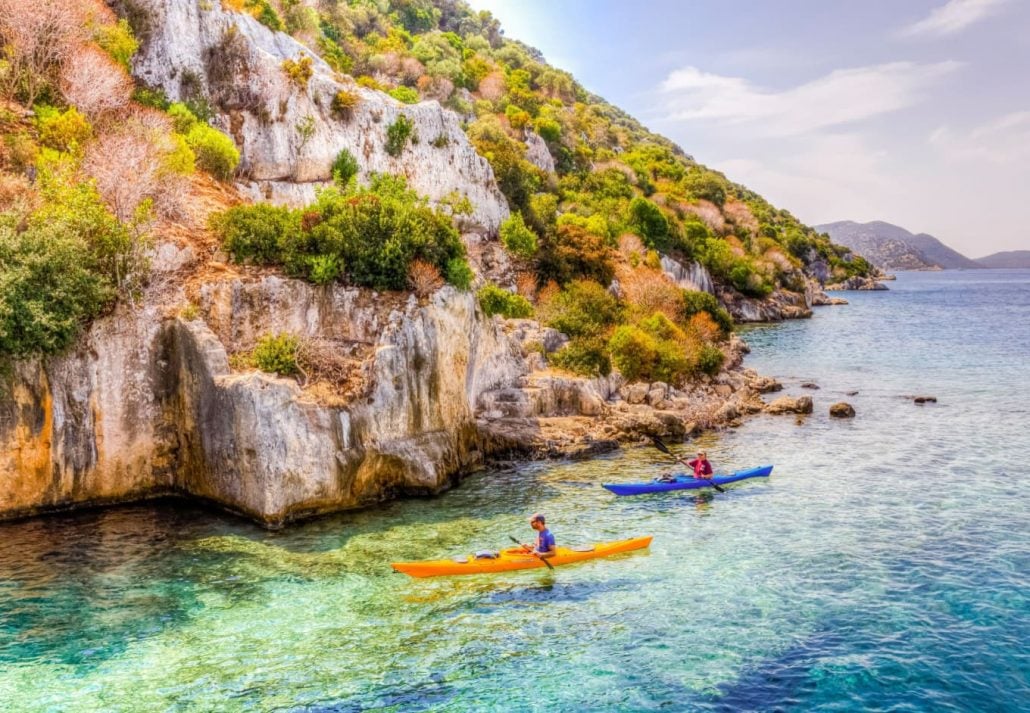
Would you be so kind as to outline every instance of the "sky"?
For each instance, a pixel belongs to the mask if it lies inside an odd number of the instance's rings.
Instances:
[[[812,225],[839,220],[885,220],[917,233],[927,232],[974,259],[1000,250],[1030,249],[1030,0],[864,0],[860,2],[790,0],[470,0],[473,8],[490,10],[501,22],[506,35],[540,49],[551,64],[570,71],[585,87],[635,116],[652,130],[669,137],[700,162],[721,171]]]

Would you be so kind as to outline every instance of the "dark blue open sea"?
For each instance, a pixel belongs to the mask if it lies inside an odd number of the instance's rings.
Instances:
[[[710,497],[680,493],[617,499],[597,484],[650,478],[663,461],[653,449],[640,448],[588,462],[531,464],[516,470],[483,472],[439,498],[405,501],[270,533],[216,512],[169,502],[0,525],[0,707],[5,711],[508,711],[763,710],[1030,711],[1030,270],[902,274],[887,293],[848,293],[849,307],[821,308],[814,319],[748,330],[750,365],[785,382],[786,393],[802,394],[801,382],[816,381],[816,413],[808,418],[762,416],[701,441],[720,470],[773,462],[777,468],[767,482],[750,481]],[[651,551],[564,568],[459,579],[415,580],[390,572],[390,560],[439,557],[506,544],[509,533],[529,539],[525,516],[536,509],[547,513],[560,544],[652,533]],[[853,421],[830,421],[828,406],[846,398],[859,412]],[[915,405],[909,395],[937,396],[937,404]]]

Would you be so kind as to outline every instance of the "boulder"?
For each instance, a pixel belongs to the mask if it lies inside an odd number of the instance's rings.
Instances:
[[[800,385],[802,388],[814,390],[819,390],[820,388],[816,383],[812,382],[805,382]]]
[[[781,391],[783,387],[781,383],[772,377],[761,376],[757,376],[750,380],[748,385],[754,390],[759,393],[768,393]]]
[[[855,415],[855,408],[846,402],[838,402],[830,406],[829,415],[836,418],[853,418]]]
[[[625,386],[621,391],[623,397],[629,404],[643,404],[647,397],[649,392],[649,385],[642,383],[635,383]]]
[[[795,398],[788,396],[783,396],[768,404],[765,408],[766,413],[775,414],[793,413],[800,414],[810,414],[813,410],[813,402],[810,396],[803,396]]]

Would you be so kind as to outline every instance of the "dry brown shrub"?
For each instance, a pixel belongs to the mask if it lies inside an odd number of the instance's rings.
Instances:
[[[66,100],[82,111],[93,121],[107,114],[123,110],[129,103],[133,89],[133,83],[122,67],[99,48],[89,45],[82,45],[76,49],[61,71],[61,90]]]
[[[645,267],[625,271],[621,278],[620,284],[624,299],[636,307],[642,315],[650,315],[656,312],[661,312],[675,322],[682,310],[682,291],[660,271]]]
[[[399,68],[399,75],[402,82],[406,84],[414,84],[418,79],[424,75],[426,71],[425,67],[420,61],[413,57],[406,57],[401,60]]]
[[[730,198],[724,205],[722,211],[724,215],[736,225],[745,228],[753,234],[758,232],[759,224],[747,204]]]
[[[545,307],[552,302],[555,297],[561,292],[561,287],[556,281],[551,280],[537,291],[537,302],[540,306]]]
[[[4,48],[4,58],[7,64],[0,76],[0,89],[6,97],[17,97],[27,105],[32,105],[47,88],[57,88],[61,71],[76,47],[87,40],[85,9],[93,3],[62,0],[0,0],[0,43]]]
[[[411,289],[420,297],[426,297],[442,287],[444,282],[438,269],[430,263],[420,260],[415,260],[409,265],[408,280]]]
[[[531,302],[536,302],[537,292],[537,277],[531,272],[519,272],[516,276],[515,281],[517,295],[518,294]]]
[[[495,101],[503,97],[505,92],[505,79],[503,73],[499,71],[495,71],[490,73],[481,80],[478,87],[479,94],[485,99]]]
[[[342,345],[332,340],[315,337],[308,337],[301,340],[297,350],[297,362],[305,385],[318,382],[328,383],[340,391],[352,384],[361,366],[347,351]]]
[[[174,147],[169,119],[158,112],[144,109],[135,111],[117,129],[103,134],[88,147],[83,163],[83,170],[95,179],[98,190],[119,219],[128,222],[135,218],[137,209],[144,200],[151,199],[158,214],[167,217],[178,217],[182,215],[188,186],[188,178],[164,170],[164,158]]]
[[[26,215],[34,209],[38,203],[38,195],[24,175],[19,175],[6,172],[0,172],[0,211],[11,212],[21,215]]]
[[[705,342],[715,342],[720,340],[722,336],[722,331],[707,312],[699,312],[691,317],[688,327],[691,334],[696,335],[697,338]]]
[[[692,213],[696,215],[713,230],[719,233],[724,233],[726,226],[726,222],[722,214],[717,205],[705,200],[699,200],[695,203],[681,204],[680,207],[685,213]]]
[[[622,256],[632,264],[638,263],[646,254],[646,248],[639,237],[631,233],[627,233],[619,237],[618,241],[619,251]]]
[[[788,257],[781,251],[775,248],[770,248],[762,255],[763,259],[773,264],[782,272],[790,272],[794,269],[794,265]]]
[[[446,101],[452,94],[454,90],[454,83],[445,77],[434,77],[427,75],[423,75],[418,80],[416,85],[421,95],[428,99],[434,99],[442,103]]]

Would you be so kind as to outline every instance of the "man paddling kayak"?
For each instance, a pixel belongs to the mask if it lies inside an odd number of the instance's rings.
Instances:
[[[531,550],[528,545],[524,545],[524,549],[541,558],[549,558],[555,556],[556,552],[556,543],[553,535],[546,526],[545,522],[545,518],[543,514],[537,513],[530,518],[530,525],[538,534],[535,546]]]
[[[695,478],[700,479],[711,479],[713,474],[713,469],[708,459],[705,451],[698,451],[696,459],[687,461],[687,465],[693,469]]]
[[[713,473],[713,469],[711,464],[707,458],[706,452],[702,450],[697,452],[697,458],[688,461],[678,458],[679,462],[692,469],[694,478],[699,479],[711,480]],[[658,480],[666,482],[671,482],[675,480],[675,474],[668,472],[661,476]]]

